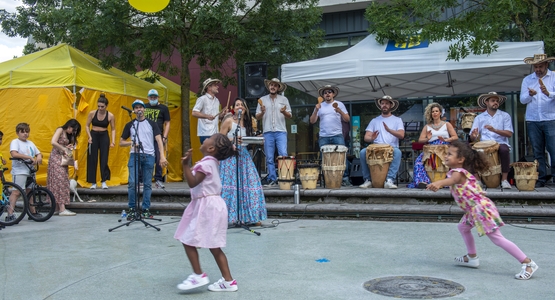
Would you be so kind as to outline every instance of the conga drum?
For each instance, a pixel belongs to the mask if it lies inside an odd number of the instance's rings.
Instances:
[[[279,186],[281,190],[290,190],[291,186],[294,181],[294,175],[295,165],[296,161],[294,156],[277,156],[278,166],[278,180]]]
[[[346,167],[346,156],[348,148],[342,145],[325,145],[320,148],[322,155],[322,170],[324,175],[325,183],[326,187],[332,189],[337,189],[341,187],[342,180]]]
[[[388,173],[390,164],[393,159],[393,147],[389,145],[385,144],[372,144],[367,147],[366,154],[366,161],[369,167],[371,176],[371,180],[373,188],[384,188],[384,184]]]
[[[304,164],[297,164],[297,168],[299,176],[303,189],[315,189],[317,185],[317,181],[319,177],[319,168],[320,168],[319,164],[310,163]]]
[[[533,191],[538,178],[537,165],[537,161],[533,162],[516,162],[510,165],[514,168],[514,177],[516,186],[518,190],[523,191]]]
[[[461,118],[461,126],[463,131],[468,134],[470,131],[472,127],[476,114],[474,113],[464,113]]]
[[[443,162],[443,161],[448,149],[448,145],[423,145],[423,152],[422,161],[425,168],[427,174],[432,183],[446,178],[446,175],[449,169]]]
[[[499,144],[494,141],[489,140],[487,141],[481,141],[474,144],[472,148],[476,150],[484,153],[490,166],[485,172],[478,174],[481,176],[484,183],[488,188],[498,188],[501,182],[501,167],[499,158],[498,154]]]

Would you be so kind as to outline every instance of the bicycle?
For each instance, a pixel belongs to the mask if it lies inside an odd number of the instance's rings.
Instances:
[[[23,162],[28,168],[31,176],[27,177],[26,187],[29,191],[26,196],[28,204],[26,207],[26,212],[31,220],[39,222],[47,221],[54,214],[56,207],[56,201],[54,196],[51,191],[46,188],[39,185],[36,180],[36,173],[38,170],[38,166],[35,167],[32,161],[18,158],[10,158],[10,160],[17,160]]]
[[[6,181],[4,176],[4,172],[8,170],[8,168],[2,168],[0,172],[0,176],[2,184],[2,193],[0,201],[0,227],[5,226],[9,226],[17,224],[23,219],[27,211],[28,207],[28,200],[25,191],[20,187],[14,183]],[[13,207],[11,207],[10,202],[10,197],[15,189],[19,192],[19,196],[15,201]],[[12,214],[8,213],[12,210]],[[10,216],[14,216],[13,218]]]

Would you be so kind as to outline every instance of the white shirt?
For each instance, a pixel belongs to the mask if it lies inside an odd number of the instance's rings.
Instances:
[[[24,141],[19,140],[21,139],[13,139],[10,144],[10,152],[15,151],[20,154],[27,155],[32,157],[36,157],[40,152],[33,142],[29,141],[30,140]],[[30,175],[29,168],[24,164],[26,163],[16,160],[12,161],[12,166],[11,175]]]
[[[442,137],[445,139],[446,139],[450,137],[447,127],[447,122],[445,122],[439,129],[435,129],[429,125],[426,125],[427,128],[426,131],[431,131],[432,135],[432,136],[428,142],[431,142],[436,140],[440,137]]]
[[[276,94],[275,101],[268,95],[261,97],[262,102],[266,109],[265,113],[262,118],[263,132],[287,132],[286,126],[286,122],[284,114],[280,111],[284,106],[286,107],[285,111],[291,114],[291,108],[288,99],[282,95]],[[258,104],[256,110],[256,114],[262,113],[260,104]]]
[[[198,98],[192,111],[196,111],[205,114],[215,116],[214,120],[204,119],[198,119],[197,132],[197,136],[210,136],[218,132],[219,116],[219,112],[220,103],[218,99],[214,95],[214,97],[209,94],[205,94]]]
[[[546,75],[541,79],[549,92],[549,96],[547,96],[541,92],[538,78],[534,72],[523,79],[521,87],[520,101],[522,104],[526,104],[526,112],[525,117],[526,121],[548,121],[555,120],[555,73],[548,69]],[[534,96],[530,96],[528,88],[535,90],[538,93]]]
[[[318,111],[317,114],[320,119],[319,125],[320,129],[319,136],[322,137],[330,137],[340,135],[342,135],[342,130],[341,115],[335,111],[335,108],[333,107],[333,103],[337,103],[339,108],[345,113],[347,113],[346,108],[343,103],[336,100],[332,103],[322,102],[321,107]]]
[[[377,138],[372,142],[375,144],[387,144],[398,149],[399,145],[399,139],[390,133],[385,130],[383,123],[387,124],[390,129],[396,131],[401,129],[404,130],[404,125],[402,119],[393,115],[388,117],[384,117],[381,115],[371,120],[365,131],[378,131],[379,133]]]
[[[514,133],[510,114],[500,110],[498,110],[492,117],[487,111],[487,110],[475,117],[470,133],[476,128],[481,136],[480,141],[490,140],[495,141],[500,144],[507,144],[510,148],[509,139],[483,127],[487,125],[491,125],[494,129],[499,130],[507,130]]]

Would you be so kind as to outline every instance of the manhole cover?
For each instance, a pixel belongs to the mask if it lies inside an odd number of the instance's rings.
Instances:
[[[364,283],[364,288],[369,291],[376,294],[399,298],[428,299],[450,297],[460,294],[465,290],[463,286],[457,283],[447,280],[429,277],[415,276],[394,276],[374,279]]]

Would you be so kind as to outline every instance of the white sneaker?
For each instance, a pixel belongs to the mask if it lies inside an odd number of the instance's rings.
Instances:
[[[506,180],[503,180],[501,184],[502,189],[510,189],[512,188],[510,183]]]
[[[75,216],[76,214],[76,213],[71,211],[67,209],[66,209],[58,214],[60,215],[58,216]]]
[[[372,184],[370,180],[365,180],[365,182],[358,187],[363,188],[368,188],[372,186]]]
[[[92,189],[96,189],[97,188],[96,184],[94,184],[89,188]]]
[[[227,282],[223,277],[216,282],[208,286],[208,290],[212,291],[223,292],[233,292],[238,290],[238,288],[236,280],[232,280],[231,282]]]
[[[209,283],[209,279],[206,273],[199,275],[193,273],[185,280],[181,283],[177,285],[177,288],[181,290],[187,290],[203,286]]]
[[[108,189],[108,187],[106,183],[104,182],[102,182],[102,189]]]
[[[393,182],[391,179],[387,179],[387,180],[384,184],[384,188],[391,189],[396,189],[398,188]]]

